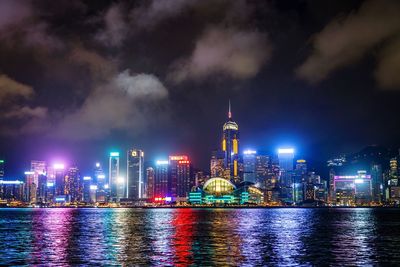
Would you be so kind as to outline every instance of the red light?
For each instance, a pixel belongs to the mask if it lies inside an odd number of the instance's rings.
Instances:
[[[191,162],[188,160],[181,160],[177,162],[180,164],[188,164]]]
[[[169,160],[178,161],[184,160],[188,160],[188,156],[184,155],[172,155],[174,156],[169,156]]]

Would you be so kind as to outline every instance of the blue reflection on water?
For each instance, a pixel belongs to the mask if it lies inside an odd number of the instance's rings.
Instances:
[[[0,209],[0,265],[39,265],[43,264],[56,266],[81,265],[153,265],[176,266],[199,265],[233,265],[237,266],[272,265],[355,265],[400,264],[400,210],[394,209],[141,209]]]

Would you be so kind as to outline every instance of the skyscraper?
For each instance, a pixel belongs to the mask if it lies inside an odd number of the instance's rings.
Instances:
[[[292,148],[282,148],[278,149],[278,157],[281,174],[280,175],[281,197],[281,199],[285,202],[292,202],[293,200],[293,167],[294,153],[294,149]]]
[[[0,180],[2,180],[4,176],[4,169],[5,161],[2,159],[0,159]]]
[[[66,185],[65,186],[65,192],[68,196],[69,201],[72,203],[76,203],[81,201],[82,199],[82,185],[81,183],[79,169],[76,167],[70,167],[65,178]]]
[[[112,152],[110,153],[109,162],[109,179],[110,193],[111,201],[119,201],[120,198],[124,197],[124,193],[125,179],[121,178],[119,172],[120,167],[119,160],[119,152]]]
[[[239,134],[238,125],[232,119],[230,101],[229,103],[228,120],[223,126],[222,150],[224,153],[224,166],[226,170],[229,170],[229,175],[233,181],[237,182],[239,178],[239,170],[238,166],[239,156]]]
[[[244,181],[249,182],[256,183],[256,151],[252,150],[245,150],[243,153],[244,176]]]
[[[189,192],[191,188],[194,184],[192,177],[191,166],[188,156],[184,155],[180,155],[176,156],[169,156],[169,164],[170,172],[169,170],[170,186],[170,192],[172,197],[187,197]]]
[[[126,193],[126,197],[130,199],[139,199],[144,197],[144,153],[142,150],[134,149],[130,149],[127,153],[127,176]]]
[[[216,150],[212,152],[210,163],[210,169],[211,177],[223,177],[224,175],[224,155],[225,155],[224,151],[218,150]]]
[[[155,173],[153,168],[152,167],[148,167],[146,170],[146,182],[147,180],[146,194],[147,198],[153,199],[155,196],[154,189],[155,191]]]
[[[66,185],[65,180],[65,166],[62,164],[54,164],[53,166],[55,185],[55,197],[59,196],[63,196],[66,195],[65,189]]]
[[[165,197],[170,195],[169,189],[168,176],[168,171],[169,161],[167,160],[158,160],[156,163],[155,173],[154,177],[154,193],[155,197]]]

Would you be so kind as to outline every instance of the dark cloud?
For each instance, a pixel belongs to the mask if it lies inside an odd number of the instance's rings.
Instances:
[[[34,92],[32,87],[28,85],[23,84],[16,81],[7,76],[8,75],[1,74],[0,77],[0,103],[5,100],[12,98],[17,97],[29,98],[34,95]]]
[[[271,54],[271,45],[268,41],[266,34],[255,31],[245,31],[229,28],[215,27],[211,27],[197,40],[194,51],[190,57],[178,60],[172,67],[172,71],[169,75],[170,79],[177,83],[190,79],[198,80],[203,79],[212,74],[222,74],[235,79],[247,79],[255,76],[263,65],[269,58]]]
[[[312,83],[318,82],[326,78],[334,71],[348,65],[358,61],[379,44],[400,33],[400,1],[382,0],[380,1],[367,1],[363,3],[359,9],[346,16],[341,16],[334,19],[320,32],[312,38],[313,52],[306,60],[296,71],[298,76]]]

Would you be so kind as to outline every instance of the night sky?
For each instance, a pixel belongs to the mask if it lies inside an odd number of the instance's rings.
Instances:
[[[400,131],[400,1],[248,1],[212,0],[110,1],[34,1],[0,0],[0,157],[5,158],[7,176],[21,174],[29,165],[31,159],[54,161],[62,160],[69,164],[77,164],[85,173],[97,160],[106,164],[108,152],[115,149],[124,153],[129,147],[142,148],[148,161],[159,159],[173,153],[188,153],[196,167],[208,169],[211,150],[219,147],[223,124],[227,118],[228,100],[231,99],[233,119],[239,124],[241,149],[249,148],[272,153],[281,145],[295,146],[298,156],[317,161],[325,161],[329,156],[358,151],[370,143],[398,148]]]

